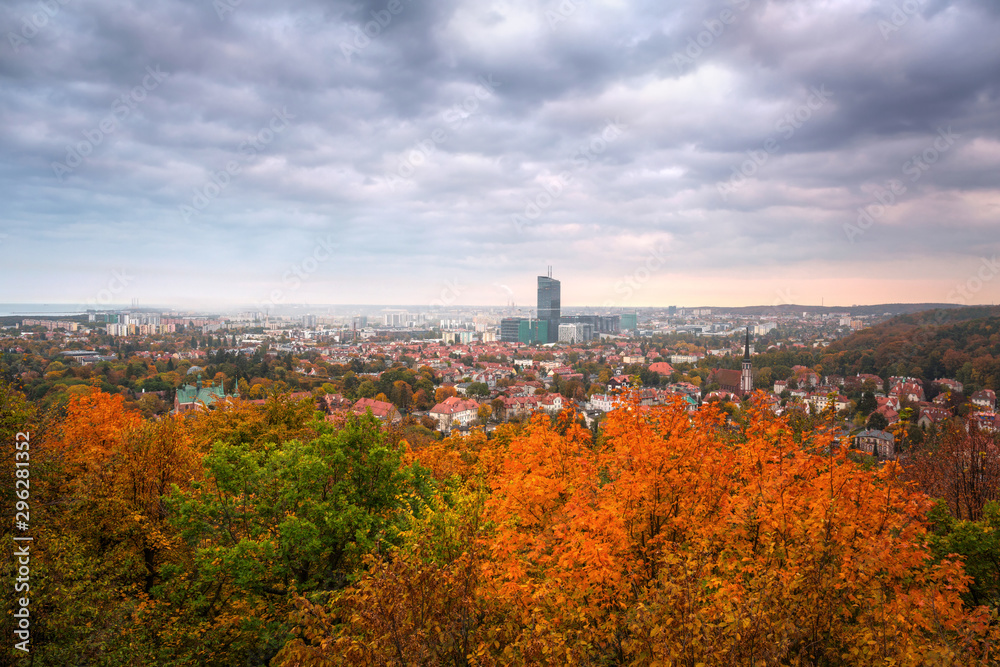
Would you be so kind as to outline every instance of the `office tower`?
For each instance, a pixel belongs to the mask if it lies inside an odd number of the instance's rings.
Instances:
[[[558,328],[561,310],[560,297],[560,281],[551,278],[551,266],[547,276],[538,276],[537,319],[547,321],[547,342],[556,342],[558,335]]]
[[[500,340],[503,342],[519,342],[521,333],[520,330],[522,321],[526,322],[526,318],[502,318],[500,328]]]

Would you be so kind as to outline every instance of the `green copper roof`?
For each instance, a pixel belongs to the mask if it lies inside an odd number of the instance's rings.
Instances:
[[[200,388],[188,384],[177,390],[177,399],[180,405],[195,402],[202,403],[207,406],[212,406],[217,399],[226,397],[221,386],[206,387]]]

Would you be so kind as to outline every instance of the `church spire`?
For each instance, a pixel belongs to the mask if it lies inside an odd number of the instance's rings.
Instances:
[[[745,352],[742,364],[742,368],[740,384],[740,395],[746,395],[752,393],[754,385],[753,380],[752,364],[750,356],[750,328],[748,324],[746,331],[745,348]]]

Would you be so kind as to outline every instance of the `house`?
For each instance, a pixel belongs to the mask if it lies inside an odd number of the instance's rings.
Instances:
[[[964,384],[954,379],[942,378],[934,381],[933,384],[938,386],[941,391],[944,392],[949,391],[957,393],[962,393],[964,389]]]
[[[821,412],[831,405],[838,412],[849,407],[850,403],[846,396],[840,395],[833,392],[826,393],[824,392],[811,392],[805,400],[810,405],[812,414]]]
[[[642,388],[639,392],[639,405],[648,407],[654,405],[661,405],[662,401],[661,397],[655,389],[651,388]]]
[[[503,404],[501,414],[496,415],[499,420],[507,421],[516,418],[524,418],[529,416],[535,412],[538,407],[538,397],[534,395],[522,396],[499,397]]]
[[[651,371],[664,376],[669,376],[673,374],[674,370],[672,366],[668,363],[663,361],[650,364],[648,368]]]
[[[996,396],[994,391],[990,389],[983,389],[972,394],[971,399],[972,403],[976,406],[992,412],[996,409]]]
[[[213,407],[217,400],[228,397],[221,386],[204,387],[200,378],[195,385],[185,385],[177,390],[175,396],[173,414],[182,414],[199,408],[206,409]],[[231,396],[239,397],[238,391]]]
[[[899,396],[891,395],[887,397],[883,396],[876,396],[877,406],[880,408],[887,405],[897,412],[900,408]]]
[[[895,439],[892,434],[884,431],[872,429],[868,429],[858,433],[855,437],[855,446],[866,453],[874,456],[881,460],[891,459],[895,457],[894,441]]]
[[[974,426],[983,432],[990,433],[996,433],[1000,428],[1000,421],[995,413],[991,412],[976,412],[968,416],[966,428],[970,430]]]
[[[791,368],[794,377],[800,386],[807,385],[814,387],[819,384],[819,375],[814,371],[802,365],[796,365]]]
[[[781,412],[781,401],[780,397],[773,395],[767,395],[763,398],[762,403],[763,406],[769,408],[773,413],[778,414]]]
[[[937,395],[932,401],[935,406],[942,406],[947,407],[950,401],[951,397],[950,392],[945,392]]]
[[[664,403],[668,403],[672,400],[676,400],[680,399],[688,413],[696,412],[699,406],[699,401],[697,397],[686,393],[668,392],[668,396]]]
[[[539,408],[549,414],[558,414],[563,408],[564,402],[563,395],[556,393],[549,393],[539,398],[538,405]]]
[[[380,401],[369,398],[361,398],[356,401],[350,411],[356,415],[364,415],[370,410],[373,415],[378,419],[387,423],[396,423],[402,420],[398,411],[393,404],[385,401]]]
[[[696,398],[700,397],[701,391],[696,385],[688,382],[679,382],[668,385],[667,389],[669,392],[677,394],[685,394]]]
[[[434,406],[427,415],[438,422],[438,429],[444,432],[450,432],[456,421],[460,427],[467,426],[477,418],[479,405],[474,399],[463,399],[456,396],[452,396]]]
[[[916,424],[922,428],[927,428],[933,425],[936,425],[951,418],[952,414],[949,409],[938,407],[924,407]]]
[[[898,403],[904,401],[914,402],[924,401],[925,397],[923,388],[918,382],[907,379],[906,381],[898,382],[892,386],[888,396],[897,398]]]
[[[616,375],[610,379],[608,386],[609,390],[620,389],[630,386],[630,380],[629,376],[625,375]]]
[[[593,394],[590,399],[590,403],[591,409],[603,412],[610,412],[614,407],[616,402],[621,398],[607,394]]]
[[[332,414],[336,411],[346,410],[352,407],[351,401],[340,394],[327,394],[322,397],[322,403],[325,407],[328,414]]]
[[[734,393],[723,390],[711,392],[705,396],[704,403],[708,403],[714,401],[739,403],[740,399]]]
[[[534,395],[536,387],[532,385],[542,386],[537,382],[535,383],[517,383],[506,389],[506,393],[510,396],[514,397],[521,396],[530,396]]]
[[[891,404],[887,402],[879,407],[875,412],[877,412],[886,418],[888,424],[891,425],[897,422],[899,419],[897,410],[893,408]]]
[[[780,394],[787,389],[788,384],[786,380],[778,380],[774,382],[773,390],[775,394]]]

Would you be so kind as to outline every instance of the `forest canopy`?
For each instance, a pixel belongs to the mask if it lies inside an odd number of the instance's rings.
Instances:
[[[116,396],[93,389],[70,398],[65,408],[39,412],[15,390],[1,387],[4,462],[11,462],[15,431],[31,431],[31,653],[35,665],[271,665],[802,664],[986,664],[994,658],[997,639],[996,576],[966,567],[988,565],[997,510],[991,505],[971,520],[953,516],[910,482],[897,462],[875,467],[858,460],[821,428],[797,437],[786,420],[755,404],[738,423],[712,405],[692,414],[679,404],[646,409],[635,402],[609,414],[597,436],[568,413],[442,439],[407,440],[402,431],[362,415],[327,421],[306,402],[273,395],[264,405],[225,400],[213,411],[181,417],[147,418]],[[3,586],[12,591],[14,570],[5,567]]]

